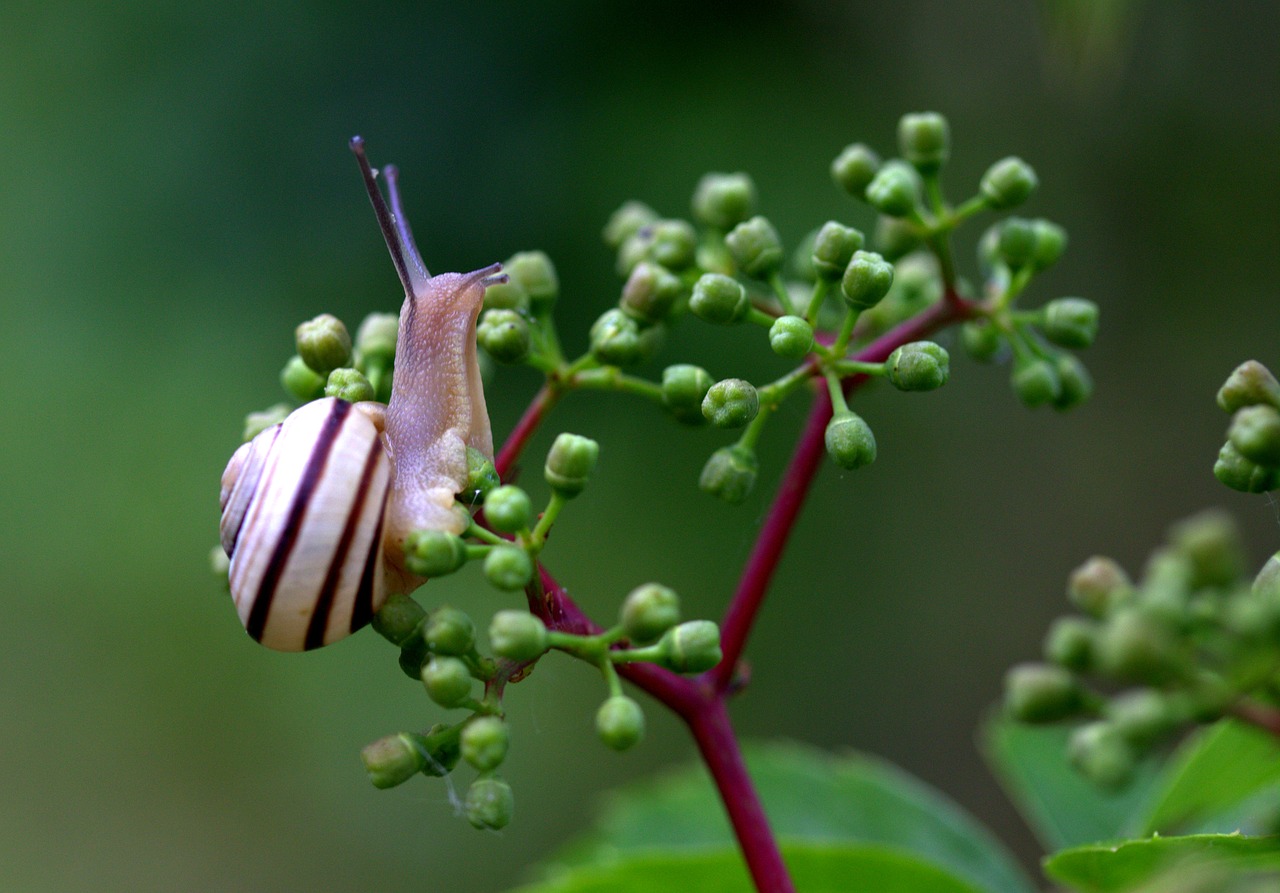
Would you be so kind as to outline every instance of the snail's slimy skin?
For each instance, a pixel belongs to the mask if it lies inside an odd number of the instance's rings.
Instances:
[[[417,284],[417,293],[406,297],[401,313],[391,400],[386,410],[385,439],[394,470],[386,521],[388,561],[408,585],[412,578],[403,567],[403,541],[411,531],[426,529],[462,533],[466,519],[453,510],[454,496],[465,488],[468,475],[467,447],[473,448],[492,460],[493,444],[476,351],[476,320],[484,298],[485,279],[496,271],[493,267],[467,274],[440,274]]]

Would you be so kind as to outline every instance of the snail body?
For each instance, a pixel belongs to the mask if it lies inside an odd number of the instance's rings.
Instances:
[[[500,264],[469,273],[431,276],[423,264],[401,210],[395,168],[384,169],[392,204],[388,208],[357,136],[352,142],[374,209],[406,293],[400,315],[390,403],[352,403],[329,397],[308,403],[236,450],[222,477],[220,541],[230,560],[229,582],[240,619],[251,636],[268,647],[285,651],[307,650],[336,641],[368,623],[389,594],[411,591],[424,581],[404,567],[404,541],[413,530],[463,531],[468,521],[453,505],[468,478],[467,450],[471,447],[492,460],[492,437],[476,355],[476,321],[488,283],[499,281]]]

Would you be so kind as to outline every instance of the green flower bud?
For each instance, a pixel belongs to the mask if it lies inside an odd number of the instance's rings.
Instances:
[[[375,396],[374,389],[366,377],[358,370],[354,368],[344,367],[333,370],[329,375],[324,392],[326,397],[332,397],[350,402],[356,402],[373,400]]]
[[[826,428],[824,438],[827,453],[838,466],[849,470],[855,470],[874,462],[877,454],[875,438],[868,424],[857,414],[847,410],[834,413]]]
[[[242,436],[244,442],[249,442],[259,434],[271,427],[284,421],[292,411],[290,406],[280,402],[264,410],[248,413],[245,418]]]
[[[619,274],[625,277],[629,275],[632,269],[639,263],[650,258],[650,250],[654,239],[653,225],[647,225],[628,237],[618,250],[616,267]]]
[[[999,259],[1011,269],[1016,270],[1028,265],[1032,262],[1036,251],[1036,231],[1031,221],[1018,217],[1008,217],[1000,226],[997,247]]]
[[[327,376],[332,370],[349,364],[352,356],[352,342],[345,325],[331,314],[323,314],[299,325],[295,331],[297,352],[307,365],[319,374]]]
[[[1231,441],[1227,441],[1220,450],[1213,469],[1214,475],[1221,483],[1240,492],[1253,493],[1267,492],[1280,486],[1280,468],[1259,465],[1249,460],[1239,453]]]
[[[1057,619],[1050,628],[1044,643],[1044,654],[1046,659],[1068,670],[1079,672],[1087,672],[1093,667],[1096,631],[1095,624],[1082,618],[1068,616]]]
[[[680,422],[691,425],[702,425],[706,420],[701,411],[702,402],[714,381],[706,370],[694,365],[678,364],[664,368],[662,379],[662,395],[664,406]]]
[[[1042,330],[1046,338],[1053,343],[1063,347],[1075,349],[1086,348],[1092,344],[1097,334],[1099,311],[1095,302],[1080,298],[1060,298],[1048,302],[1043,309],[1044,319]]]
[[[1073,732],[1068,743],[1068,758],[1072,765],[1092,782],[1106,789],[1113,789],[1123,786],[1132,776],[1136,763],[1136,756],[1133,749],[1115,727],[1107,722],[1100,721],[1086,724]]]
[[[493,461],[482,452],[472,447],[468,447],[466,452],[467,464],[467,481],[465,489],[469,492],[476,493],[482,496],[499,486],[501,482],[494,465]]]
[[[723,174],[719,173],[709,173],[700,180],[692,200],[692,208],[695,219],[718,230],[726,231],[749,217],[754,209],[756,194],[754,183],[746,173]]]
[[[311,369],[299,356],[295,355],[287,362],[280,375],[280,381],[286,392],[295,398],[305,402],[317,399],[324,395],[326,382],[325,377]]]
[[[683,287],[679,279],[663,267],[652,262],[643,261],[635,266],[623,288],[620,306],[627,314],[642,322],[659,322],[667,317],[681,296]]]
[[[364,747],[361,752],[361,759],[373,785],[380,789],[387,789],[401,784],[422,770],[426,763],[419,736],[408,733],[402,733],[382,738]]]
[[[962,324],[960,332],[962,345],[967,353],[975,360],[981,362],[990,362],[999,350],[1002,342],[999,330],[991,323],[985,320],[972,320]]]
[[[887,378],[894,387],[903,391],[926,391],[938,388],[945,384],[949,375],[949,353],[938,344],[928,341],[920,341],[902,345],[891,353],[885,364]]]
[[[815,238],[812,251],[812,262],[817,275],[826,280],[833,282],[841,279],[855,252],[863,248],[865,236],[859,231],[834,221],[828,221],[818,232]]]
[[[526,310],[530,307],[530,297],[521,283],[509,275],[506,280],[495,283],[486,287],[483,302],[484,309],[521,311]]]
[[[706,273],[701,276],[694,286],[689,306],[691,311],[701,319],[711,323],[726,324],[737,322],[745,318],[751,306],[744,287],[731,277],[715,273]]]
[[[381,635],[393,644],[400,646],[409,640],[418,630],[420,624],[427,614],[414,599],[407,595],[397,594],[388,597],[382,606],[375,614],[372,620],[372,626]]]
[[[736,445],[717,450],[709,458],[700,475],[699,486],[702,491],[731,504],[740,504],[753,489],[758,470],[758,462],[752,450]]]
[[[754,386],[742,379],[726,379],[715,383],[708,391],[702,402],[702,412],[705,418],[718,428],[737,428],[746,425],[759,413],[759,396]]]
[[[494,359],[500,363],[511,364],[520,362],[528,356],[531,346],[531,336],[529,324],[518,311],[506,309],[490,309],[483,312],[477,327],[477,339],[480,346]]]
[[[1011,381],[1014,392],[1026,407],[1035,408],[1055,401],[1061,395],[1061,385],[1054,367],[1046,360],[1037,358],[1015,363]]]
[[[1032,268],[1038,272],[1046,269],[1054,265],[1064,252],[1068,242],[1066,231],[1061,227],[1045,219],[1035,219],[1033,223],[1035,238],[1035,251],[1032,260]]]
[[[888,292],[893,283],[894,267],[879,254],[860,250],[855,253],[843,275],[841,283],[841,289],[847,303],[855,309],[865,309],[875,306]]]
[[[567,498],[572,498],[582,491],[597,462],[599,451],[598,442],[575,434],[560,433],[549,451],[544,468],[545,479],[554,491]]]
[[[405,565],[412,573],[429,578],[444,576],[461,568],[467,559],[465,542],[459,537],[446,531],[434,530],[414,530],[405,539]]]
[[[1244,407],[1236,411],[1228,431],[1228,439],[1238,452],[1248,460],[1262,466],[1280,466],[1280,413],[1274,407],[1263,404]]]
[[[497,768],[506,757],[509,745],[509,735],[507,727],[503,720],[495,716],[480,716],[471,720],[463,727],[460,738],[460,746],[463,759],[480,772],[490,772]]]
[[[907,216],[916,208],[919,198],[920,183],[916,171],[908,165],[898,161],[889,161],[882,166],[866,188],[865,199],[873,208],[890,217],[899,218]]]
[[[430,653],[427,645],[420,635],[414,634],[407,639],[401,646],[398,662],[402,672],[411,679],[420,680],[421,668],[430,657]]]
[[[625,751],[639,742],[644,735],[644,716],[639,704],[634,700],[623,695],[609,697],[601,706],[596,715],[596,728],[601,741],[607,746],[618,751]]]
[[[468,654],[474,649],[475,639],[474,625],[470,617],[460,610],[449,606],[441,606],[431,612],[423,626],[423,638],[430,650],[440,655],[453,656],[463,656]]]
[[[627,240],[641,230],[657,221],[660,217],[653,209],[641,202],[632,200],[626,202],[613,213],[603,231],[603,239],[608,246],[615,250],[620,249]]]
[[[468,789],[464,805],[464,813],[472,826],[480,830],[500,830],[508,825],[513,814],[514,803],[512,791],[508,783],[495,775],[476,779]]]
[[[1138,609],[1126,608],[1114,614],[1101,629],[1097,641],[1098,666],[1109,676],[1122,681],[1159,685],[1174,677],[1179,667],[1179,657],[1176,643],[1166,628],[1149,614]]]
[[[602,364],[620,366],[634,366],[648,359],[661,344],[661,328],[656,325],[642,325],[621,309],[614,308],[607,311],[598,318],[590,330],[590,343],[592,353]]]
[[[515,545],[498,545],[493,547],[485,557],[483,568],[486,579],[496,588],[506,591],[516,591],[524,589],[533,579],[534,571],[533,561],[525,550]]]
[[[1053,722],[1075,715],[1082,708],[1082,691],[1072,674],[1061,667],[1045,664],[1026,663],[1014,666],[1006,673],[1004,706],[1008,714],[1017,721],[1029,723]]]
[[[363,359],[365,363],[373,362],[389,369],[394,359],[398,336],[399,321],[398,314],[374,312],[367,315],[358,326],[354,344],[355,350]]]
[[[695,620],[682,623],[668,630],[659,642],[661,653],[660,663],[667,668],[680,673],[700,673],[715,667],[722,659],[719,628],[713,621]]]
[[[692,266],[696,260],[697,236],[693,228],[688,222],[681,220],[662,220],[652,224],[652,240],[648,248],[649,258],[670,270],[678,272]]]
[[[1161,692],[1150,689],[1139,689],[1125,692],[1111,699],[1106,706],[1104,713],[1109,723],[1126,742],[1136,748],[1145,748],[1172,730],[1187,718],[1176,702]]]
[[[894,260],[907,254],[917,248],[922,242],[922,236],[914,224],[907,220],[881,215],[877,220],[874,235],[874,242],[880,253],[888,259]]]
[[[813,327],[800,316],[786,315],[776,319],[769,331],[770,346],[774,353],[783,358],[797,360],[807,356],[814,344]]]
[[[528,527],[533,517],[532,503],[527,493],[518,487],[511,485],[505,485],[494,489],[487,494],[484,501],[485,517],[494,530],[505,533],[516,533]]]
[[[443,777],[449,774],[456,766],[460,758],[460,746],[457,735],[447,734],[452,731],[449,726],[439,722],[428,730],[422,742],[425,746],[426,756],[426,764],[421,771],[425,775],[436,777]]]
[[[542,251],[527,251],[514,254],[503,265],[510,281],[519,283],[534,306],[550,306],[557,298],[559,291],[558,277],[554,265],[548,256]]]
[[[465,663],[456,657],[440,656],[432,656],[421,669],[420,673],[422,682],[431,700],[445,708],[461,707],[471,696],[472,682],[470,671]]]
[[[488,634],[491,647],[496,655],[515,661],[529,661],[545,653],[548,648],[548,632],[542,620],[527,611],[513,610],[504,610],[496,613],[492,619]]]
[[[1238,582],[1244,573],[1246,560],[1239,529],[1231,516],[1220,510],[1209,510],[1197,514],[1172,526],[1169,533],[1170,542],[1177,552],[1189,560],[1192,572],[1188,585],[1195,590],[1204,587],[1228,587]]]
[[[1245,362],[1235,369],[1217,393],[1217,403],[1225,411],[1234,412],[1246,406],[1264,404],[1280,409],[1280,383],[1265,366],[1254,360]]]
[[[997,210],[1012,208],[1025,202],[1036,189],[1038,182],[1035,172],[1031,167],[1019,158],[1011,156],[997,162],[989,168],[982,178],[979,188],[988,207]]]
[[[948,121],[941,115],[933,111],[903,115],[898,124],[898,141],[901,154],[910,163],[923,172],[937,171],[949,158],[950,139]]]
[[[1114,607],[1126,601],[1133,593],[1133,584],[1122,568],[1112,559],[1095,555],[1074,571],[1069,578],[1067,594],[1072,603],[1095,618],[1102,618],[1108,615]]]
[[[867,187],[873,180],[880,166],[880,160],[877,154],[864,144],[858,143],[847,146],[831,164],[831,175],[836,184],[854,198],[863,200]]]
[[[1091,396],[1093,389],[1092,380],[1085,367],[1077,358],[1068,354],[1060,354],[1055,358],[1054,370],[1059,382],[1059,392],[1052,404],[1056,410],[1065,411],[1083,403]]]
[[[636,644],[645,644],[658,639],[668,630],[680,622],[679,598],[674,590],[656,583],[647,583],[632,590],[625,599],[620,611],[620,621],[629,640]]]
[[[783,259],[783,251],[779,235],[769,221],[760,215],[736,225],[725,237],[725,243],[736,264],[746,275],[759,279],[765,279],[780,269]]]

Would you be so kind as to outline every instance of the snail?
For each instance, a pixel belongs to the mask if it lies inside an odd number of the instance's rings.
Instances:
[[[468,520],[453,504],[468,479],[467,448],[493,459],[492,437],[476,355],[476,322],[486,286],[503,280],[500,263],[468,273],[431,275],[423,263],[402,210],[395,167],[383,168],[391,205],[382,197],[359,136],[350,140],[380,226],[406,294],[401,308],[390,403],[350,403],[331,397],[310,402],[240,447],[229,461],[221,481],[221,543],[230,560],[229,585],[240,619],[251,637],[275,650],[300,651],[331,643],[366,625],[390,593],[410,592],[424,581],[405,567],[405,539],[414,530],[464,531]]]

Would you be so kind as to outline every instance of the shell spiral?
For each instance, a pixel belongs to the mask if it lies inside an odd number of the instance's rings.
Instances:
[[[328,397],[302,406],[285,420],[238,448],[222,477],[220,534],[222,545],[230,559],[229,583],[240,619],[251,636],[268,647],[284,651],[308,650],[336,641],[368,623],[386,598],[383,525],[392,469],[378,428],[368,415],[344,401]]]

